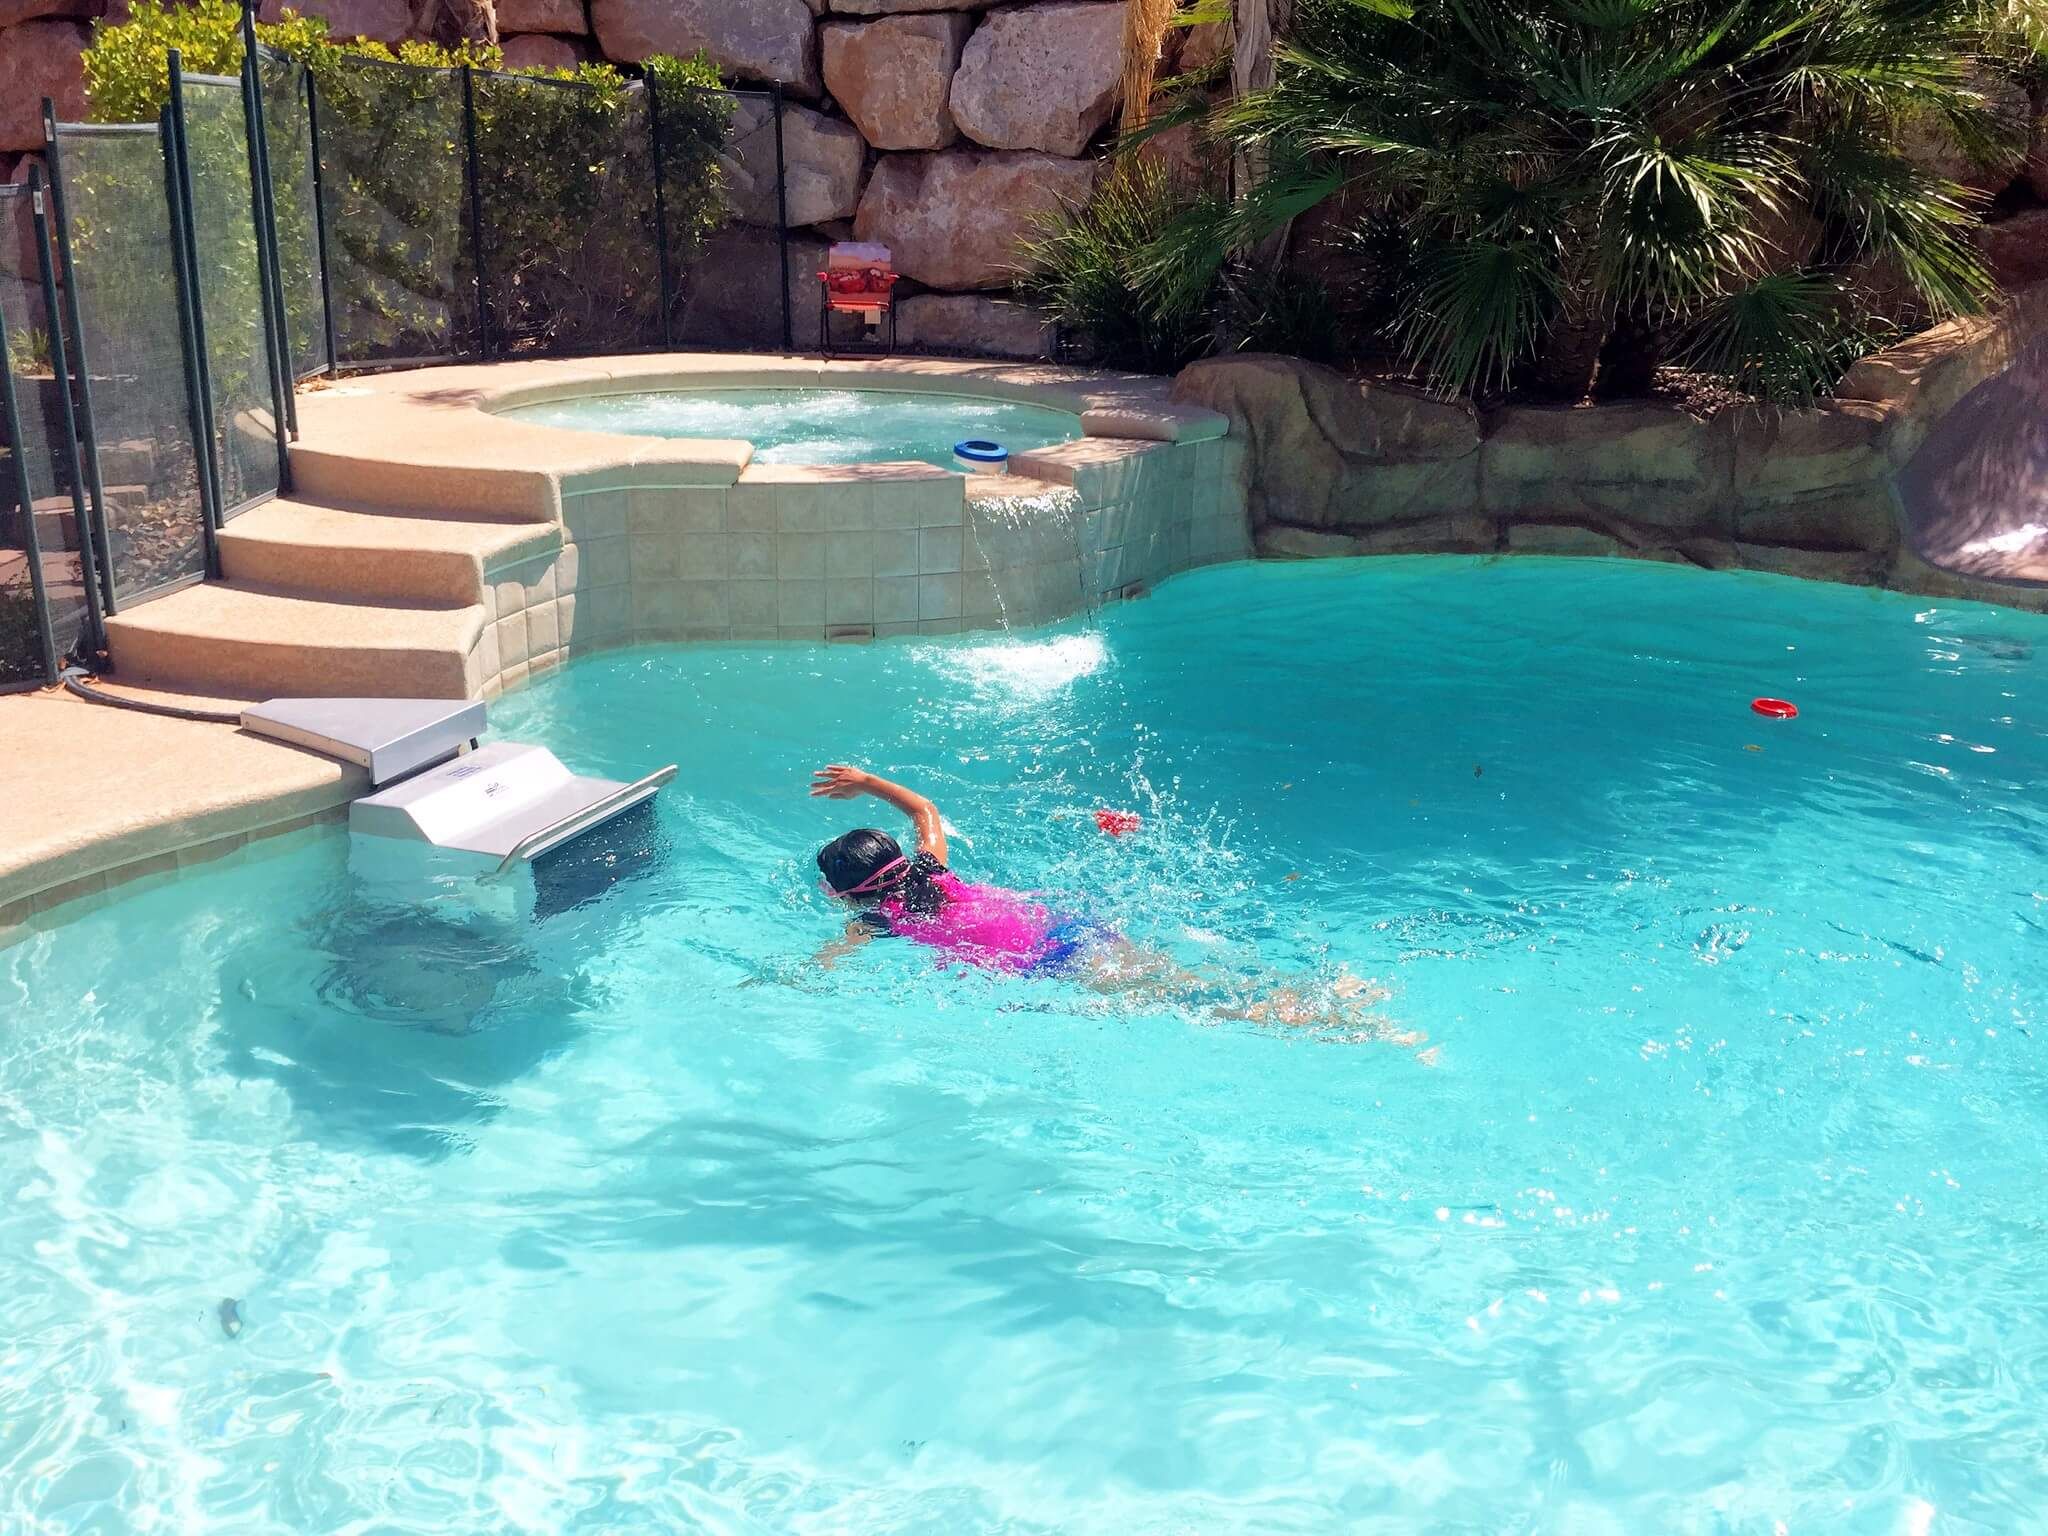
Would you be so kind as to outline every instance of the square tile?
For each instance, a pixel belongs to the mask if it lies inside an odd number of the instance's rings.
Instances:
[[[580,594],[571,593],[559,598],[554,606],[558,647],[566,651],[577,638],[577,628],[580,612]]]
[[[919,571],[921,533],[914,529],[877,530],[872,536],[873,572],[876,576],[916,575]]]
[[[927,527],[920,531],[920,573],[956,573],[961,569],[963,538],[961,527]]]
[[[817,484],[788,483],[779,485],[775,502],[777,531],[783,533],[820,533],[824,527],[824,487]]]
[[[681,546],[679,538],[670,534],[636,533],[630,536],[631,554],[631,577],[636,582],[677,578],[681,572]]]
[[[825,619],[825,583],[821,580],[782,580],[777,583],[778,598],[777,621],[780,626],[823,626]]]
[[[961,608],[964,616],[970,618],[993,618],[1002,612],[1000,596],[992,574],[986,570],[961,574]]]
[[[873,580],[866,577],[827,578],[825,620],[828,625],[870,623],[873,618]]]
[[[729,575],[738,578],[772,579],[776,571],[776,535],[769,533],[748,532],[728,535]]]
[[[918,625],[915,620],[878,623],[874,626],[874,633],[877,639],[891,639],[918,635]]]
[[[921,619],[918,626],[919,633],[923,635],[952,635],[960,633],[962,627],[959,618],[945,618],[941,619]]]
[[[833,482],[821,488],[824,528],[828,531],[869,530],[873,525],[873,495],[869,484],[857,481]]]
[[[961,612],[961,578],[956,572],[947,574],[926,574],[919,577],[919,603],[918,616],[921,621],[933,619],[957,619]]]
[[[519,611],[498,620],[495,626],[498,638],[498,671],[503,671],[526,661],[528,654],[528,620],[525,611]]]
[[[724,488],[694,488],[668,492],[674,499],[674,527],[686,534],[714,534],[726,531],[726,492]]]
[[[616,585],[628,581],[631,574],[631,546],[628,537],[618,536],[592,540],[579,546],[581,587],[587,589]]]
[[[730,582],[728,590],[728,611],[731,624],[736,630],[743,628],[762,630],[772,629],[777,624],[778,602],[778,584],[772,580],[743,579]]]
[[[528,609],[525,617],[527,628],[527,660],[531,661],[551,653],[560,647],[556,603],[549,602],[534,605]]]
[[[563,525],[577,542],[616,536],[627,532],[627,493],[622,491],[607,491],[575,496],[565,496],[563,503]]]
[[[988,570],[992,563],[988,551],[988,544],[979,530],[970,524],[964,530],[961,565],[963,571]]]
[[[729,532],[773,533],[776,525],[775,499],[780,487],[773,484],[754,484],[736,483],[726,491],[726,527]]]
[[[825,540],[820,532],[800,533],[777,533],[777,575],[779,580],[821,580],[825,573]]]
[[[577,610],[578,640],[613,641],[630,635],[632,625],[631,587],[621,585],[593,588],[580,596]]]
[[[682,623],[686,629],[702,629],[723,630],[731,624],[727,583],[719,581],[685,580],[680,585]]]
[[[554,579],[557,596],[578,590],[582,579],[582,553],[579,545],[565,542],[558,551],[554,563]]]
[[[872,522],[875,529],[914,529],[920,526],[920,506],[912,488],[916,482],[878,481],[872,487]]]
[[[722,533],[685,533],[680,536],[680,574],[686,580],[721,580],[730,574],[728,563],[728,544],[730,536]]]
[[[919,616],[920,578],[915,576],[877,577],[874,581],[873,609],[875,623],[914,622]]]
[[[635,489],[628,492],[628,531],[637,533],[668,532],[674,525],[675,505],[670,499],[674,493],[664,489],[653,488],[649,489]]]
[[[674,634],[680,630],[683,620],[681,583],[674,581],[641,582],[637,580],[632,587],[632,628],[635,633]]]
[[[825,533],[825,573],[826,577],[867,577],[873,574],[873,535],[865,531],[838,531]]]
[[[918,509],[918,526],[925,528],[957,525],[963,523],[965,515],[964,480],[961,476],[915,482],[915,496]]]

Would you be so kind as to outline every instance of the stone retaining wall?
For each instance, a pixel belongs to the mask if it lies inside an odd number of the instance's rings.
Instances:
[[[1639,403],[1563,408],[1512,406],[1490,413],[1288,358],[1248,356],[1198,361],[1177,379],[1172,398],[1223,412],[1246,447],[1247,490],[1261,552],[1280,555],[1507,551],[1564,554],[1613,554],[1775,572],[2048,608],[2048,591],[1968,577],[1930,564],[1920,551],[1943,546],[1937,530],[1905,528],[1896,481],[1939,421],[1979,385],[2005,369],[2031,338],[2048,334],[2048,282],[2021,291],[1996,317],[1943,324],[1854,366],[1834,400],[1815,410],[1781,411],[1746,404],[1700,417],[1676,405]]]
[[[515,65],[570,66],[587,58],[634,64],[652,53],[707,53],[731,83],[785,88],[784,146],[802,338],[817,325],[811,271],[825,239],[854,237],[888,243],[909,283],[902,319],[904,345],[1017,357],[1043,357],[1047,335],[1034,313],[1006,302],[1018,240],[1046,210],[1088,194],[1115,106],[1121,51],[1123,0],[1029,0],[992,7],[986,0],[499,0],[497,11],[507,60]],[[0,0],[0,179],[25,179],[27,152],[41,148],[40,99],[49,94],[68,119],[86,114],[78,57],[95,19],[124,11],[122,0]],[[737,132],[735,176],[735,225],[719,236],[699,268],[717,290],[707,301],[727,344],[780,344],[780,300],[773,279],[774,188],[755,168],[773,165],[772,130],[766,105],[743,104]],[[296,9],[327,18],[335,35],[395,43],[412,34],[414,7],[401,0],[302,0]],[[262,15],[274,20],[280,0],[265,0]]]

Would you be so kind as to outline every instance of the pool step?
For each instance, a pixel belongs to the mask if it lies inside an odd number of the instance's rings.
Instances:
[[[238,516],[223,529],[219,539],[223,571],[228,580],[289,595],[351,600],[414,602],[437,606],[477,603],[484,599],[487,572],[526,557],[549,554],[560,547],[560,529],[553,524],[448,519],[390,511],[364,511],[281,497]]]
[[[481,686],[479,643],[485,623],[482,604],[442,605],[325,601],[230,581],[190,587],[116,615],[107,622],[108,642],[116,673],[124,683],[173,686],[235,698],[365,696],[460,698],[474,696]]]

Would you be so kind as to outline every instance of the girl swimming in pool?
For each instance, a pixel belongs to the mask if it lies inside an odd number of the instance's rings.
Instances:
[[[916,831],[916,853],[907,855],[892,836],[873,827],[850,830],[820,848],[816,861],[828,894],[859,909],[841,938],[818,953],[817,962],[826,967],[875,937],[898,936],[937,949],[947,962],[1018,974],[1070,976],[1104,993],[1147,993],[1163,1001],[1192,1002],[1220,1019],[1370,1029],[1375,1035],[1409,1045],[1421,1045],[1422,1035],[1385,1028],[1362,1011],[1388,994],[1343,969],[1323,1000],[1313,997],[1298,984],[1260,992],[1247,999],[1227,1000],[1236,987],[1186,970],[1164,954],[1134,945],[1112,927],[1005,888],[964,882],[948,868],[949,845],[943,817],[931,800],[913,790],[854,767],[834,764],[813,774],[812,797],[848,800],[872,795],[906,815]]]

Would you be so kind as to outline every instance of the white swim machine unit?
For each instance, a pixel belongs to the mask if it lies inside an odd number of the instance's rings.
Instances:
[[[630,783],[573,774],[545,747],[509,742],[477,743],[488,720],[483,702],[416,699],[271,699],[242,712],[242,729],[341,759],[367,770],[373,792],[350,804],[351,868],[363,874],[390,875],[421,867],[405,853],[434,851],[433,874],[503,877],[617,818],[653,797],[679,770],[671,764]]]

